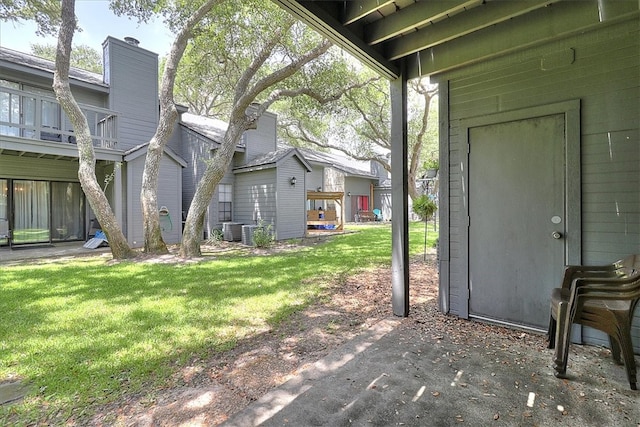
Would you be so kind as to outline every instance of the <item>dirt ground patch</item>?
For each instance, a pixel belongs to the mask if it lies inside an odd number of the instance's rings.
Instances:
[[[336,277],[327,287],[325,296],[301,312],[295,314],[276,328],[241,342],[232,350],[215,356],[209,360],[195,359],[176,374],[165,389],[151,391],[143,396],[135,396],[100,409],[90,424],[94,426],[112,425],[133,426],[210,426],[219,424],[273,388],[285,382],[302,369],[325,356],[341,344],[383,319],[391,316],[391,272],[388,266],[345,277]],[[437,293],[437,271],[433,254],[425,262],[422,256],[411,261],[410,274],[413,309],[423,310],[424,303],[435,304]]]
[[[325,297],[290,318],[277,327],[239,343],[236,348],[206,360],[196,359],[181,369],[163,389],[150,391],[144,395],[132,396],[100,409],[90,422],[92,426],[208,426],[219,425],[261,397],[326,356],[339,346],[382,320],[391,318],[391,272],[389,266],[334,279],[328,286]],[[551,358],[544,335],[464,320],[440,313],[438,309],[438,277],[435,256],[432,252],[425,261],[421,255],[411,260],[410,267],[411,315],[400,323],[399,330],[437,343],[441,341],[456,344],[456,351],[448,355],[450,364],[466,356],[471,349],[481,347],[510,363],[547,367],[550,372]],[[585,401],[593,396],[596,404],[607,405],[607,410],[621,414],[635,426],[633,407],[637,396],[614,388],[608,383],[609,351],[602,348],[576,346],[579,353],[571,356],[571,369],[586,374],[612,392],[605,394],[590,389],[589,383],[575,381],[560,383],[578,394],[578,399]],[[533,350],[536,360],[527,360]]]

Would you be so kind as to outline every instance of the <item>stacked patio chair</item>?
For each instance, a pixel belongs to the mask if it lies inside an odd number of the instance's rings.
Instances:
[[[640,255],[631,255],[609,265],[599,266],[570,266],[566,267],[561,288],[557,288],[552,291],[549,331],[549,348],[555,348],[554,359],[555,376],[559,378],[567,378],[566,372],[572,325],[574,323],[595,328],[608,334],[613,358],[618,363],[624,362],[631,389],[636,390],[637,386],[635,358],[631,336],[631,326],[634,310],[640,298]]]

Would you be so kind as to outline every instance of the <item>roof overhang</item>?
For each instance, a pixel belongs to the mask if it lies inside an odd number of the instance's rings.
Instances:
[[[0,140],[0,154],[7,155],[12,155],[20,157],[39,158],[44,158],[58,160],[78,161],[79,154],[77,144],[54,143],[26,138],[3,136]],[[120,162],[123,160],[124,151],[100,148],[94,148],[95,155],[97,160]]]
[[[433,75],[510,53],[625,19],[637,18],[640,6],[637,0],[419,0],[355,0],[349,1],[273,0],[377,72],[391,79],[399,78],[401,68],[406,70],[406,78],[412,78],[424,75]]]

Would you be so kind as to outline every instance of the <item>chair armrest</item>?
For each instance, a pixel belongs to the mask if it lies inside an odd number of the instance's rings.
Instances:
[[[637,272],[629,276],[616,278],[583,278],[575,279],[571,287],[571,295],[570,300],[579,297],[585,299],[631,299],[640,297],[640,273]]]
[[[612,277],[612,273],[618,268],[614,265],[611,264],[607,265],[592,266],[572,265],[566,266],[561,288],[571,288],[572,282],[578,278],[603,278]]]

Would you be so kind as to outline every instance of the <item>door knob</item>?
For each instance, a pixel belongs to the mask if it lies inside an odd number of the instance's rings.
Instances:
[[[562,233],[561,233],[558,231],[554,231],[552,232],[552,236],[554,239],[558,239],[562,238]]]

